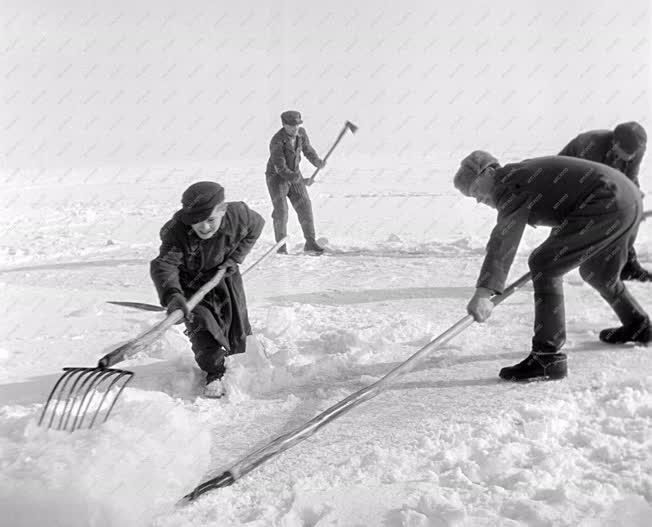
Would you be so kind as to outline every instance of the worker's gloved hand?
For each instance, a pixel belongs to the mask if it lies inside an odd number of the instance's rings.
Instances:
[[[231,258],[227,258],[223,263],[218,266],[218,271],[224,269],[225,271],[225,277],[233,274],[238,271],[239,267],[237,262]]]
[[[184,319],[188,322],[192,322],[193,318],[193,315],[189,309],[187,302],[183,294],[179,293],[174,293],[170,298],[167,304],[166,308],[169,315],[176,310],[181,310],[184,315]],[[182,320],[177,323],[181,323],[183,319]]]
[[[312,178],[303,178],[303,181],[306,186],[310,186],[312,185],[314,181],[313,182]]]
[[[318,166],[318,168],[322,169],[325,168],[326,164],[326,160],[324,159],[325,160],[320,160],[320,162]]]
[[[476,289],[476,292],[467,305],[467,312],[472,315],[476,322],[485,322],[491,315],[494,305],[490,298],[493,294],[493,291],[481,287]]]

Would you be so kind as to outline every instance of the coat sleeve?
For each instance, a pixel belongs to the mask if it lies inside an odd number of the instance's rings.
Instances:
[[[510,194],[507,198],[502,200],[498,207],[499,212],[497,222],[491,233],[486,249],[486,254],[476,286],[490,289],[500,294],[504,289],[506,280],[522,237],[529,215],[529,210],[527,206],[527,194]]]
[[[176,242],[172,233],[172,220],[161,229],[160,237],[162,242],[159,251],[159,255],[150,262],[150,275],[158,294],[161,305],[166,306],[170,296],[176,293],[184,293],[180,280],[179,273],[179,269],[183,262],[183,252],[178,243]]]
[[[239,231],[238,241],[234,250],[230,253],[229,258],[233,259],[240,265],[244,260],[261,234],[265,222],[261,215],[251,209],[243,202],[240,203],[241,210],[239,215],[241,222],[238,227]]]
[[[560,151],[558,155],[562,156],[573,157],[581,157],[580,139],[579,135],[571,141]]]
[[[303,130],[302,134],[303,138],[302,146],[302,150],[304,154],[311,164],[317,168],[321,168],[322,162],[315,150],[310,143],[307,133]]]
[[[637,187],[640,187],[638,176],[639,171],[642,160],[645,153],[645,148],[641,152],[637,153],[635,157],[631,161],[628,165],[625,174]]]
[[[293,182],[300,180],[301,176],[300,172],[292,170],[288,167],[286,159],[283,150],[283,142],[273,140],[270,146],[270,153],[272,162],[278,175],[286,181]]]

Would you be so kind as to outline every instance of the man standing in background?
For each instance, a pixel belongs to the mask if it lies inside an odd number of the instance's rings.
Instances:
[[[645,153],[647,136],[644,128],[637,121],[618,124],[614,130],[594,130],[580,134],[563,148],[559,155],[582,158],[605,164],[620,171],[640,189],[638,174],[641,162]],[[622,280],[652,281],[652,274],[640,266],[635,249],[632,246],[628,254],[628,258],[621,275]]]
[[[325,250],[316,243],[312,207],[306,186],[306,180],[300,171],[299,166],[302,152],[311,163],[317,168],[325,167],[325,161],[321,160],[310,143],[305,129],[299,126],[303,122],[299,111],[286,111],[281,114],[281,118],[283,127],[272,137],[270,144],[270,156],[266,169],[266,182],[273,206],[272,216],[276,241],[281,240],[287,233],[288,210],[287,197],[297,214],[305,240],[304,251],[320,254]],[[277,251],[282,254],[287,254],[287,249],[285,244]]]

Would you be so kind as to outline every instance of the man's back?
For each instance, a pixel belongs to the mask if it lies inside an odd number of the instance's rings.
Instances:
[[[623,134],[645,134],[644,130],[636,123],[623,123],[614,130],[594,130],[580,134],[563,148],[559,155],[581,158],[605,164],[621,172],[637,186],[640,186],[638,179],[638,174],[645,151],[645,141],[635,136],[642,144],[630,159],[621,159],[614,153],[614,143],[620,143],[629,136]]]
[[[495,194],[498,205],[503,205],[508,210],[514,207],[525,207],[529,210],[527,222],[532,225],[557,226],[585,199],[598,187],[605,185],[617,195],[623,194],[630,196],[635,189],[634,185],[620,172],[606,165],[583,159],[560,156],[548,156],[523,160],[522,162],[508,164],[496,171],[497,188]]]
[[[601,163],[606,163],[607,154],[612,148],[614,132],[610,130],[594,130],[582,133],[577,136],[563,148],[559,155],[582,158]]]

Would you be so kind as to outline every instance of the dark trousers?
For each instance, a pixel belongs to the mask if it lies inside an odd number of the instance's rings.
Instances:
[[[201,369],[206,372],[210,380],[217,378],[221,378],[225,372],[225,359],[227,355],[227,351],[224,347],[220,345],[210,332],[205,330],[199,330],[193,331],[189,329],[186,333],[190,339],[192,351],[194,352],[196,362]]]
[[[296,213],[303,232],[304,238],[308,241],[315,239],[315,232],[313,214],[311,202],[307,189],[303,181],[291,183],[276,175],[266,175],[266,182],[273,206],[272,216],[276,242],[287,235],[288,209],[287,199],[288,197]]]
[[[638,259],[636,251],[634,247],[631,247],[629,251],[628,250],[628,255],[627,259],[626,266],[630,267],[634,271],[640,270],[640,264],[638,261]]]
[[[244,353],[246,349],[246,337],[251,334],[251,327],[248,318],[244,288],[241,275],[237,271],[229,274],[205,296],[201,303],[193,311],[193,322],[185,322],[186,328],[185,334],[189,337],[196,361],[200,368],[208,374],[208,380],[221,377],[225,372],[225,357],[232,354]],[[186,291],[188,297],[195,291]]]
[[[564,301],[562,278],[564,274],[578,266],[581,277],[588,283],[607,301],[624,325],[640,324],[648,316],[627,290],[619,275],[628,258],[628,253],[633,244],[641,217],[642,207],[640,198],[627,188],[615,190],[604,183],[561,225],[553,229],[550,236],[530,254],[529,263],[534,287],[535,319],[532,350],[540,352],[555,352],[562,347],[566,339]]]
[[[625,266],[631,268],[635,271],[640,268],[636,251],[633,245],[634,245],[636,237],[636,233],[632,240],[632,245],[628,251],[627,260]],[[628,178],[637,186],[635,187],[640,188],[640,186],[637,176],[632,179]]]

